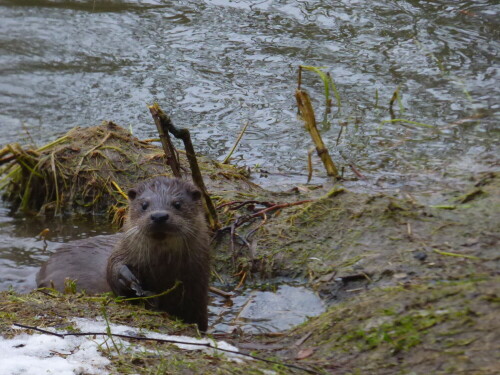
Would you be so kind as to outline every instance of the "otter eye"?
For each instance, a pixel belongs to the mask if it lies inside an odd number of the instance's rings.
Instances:
[[[173,202],[173,207],[176,209],[180,209],[182,204],[181,203],[180,201],[177,201]]]
[[[143,202],[142,204],[142,208],[143,210],[147,210],[147,209],[149,205],[149,203],[147,202]]]

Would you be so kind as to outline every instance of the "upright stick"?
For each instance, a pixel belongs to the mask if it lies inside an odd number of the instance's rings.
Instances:
[[[202,193],[203,197],[203,202],[207,215],[211,229],[216,231],[219,227],[216,210],[206,189],[191,140],[189,129],[179,129],[174,126],[169,116],[163,112],[157,103],[156,103],[148,107],[156,123],[158,128],[161,128],[165,135],[164,139],[169,141],[170,140],[167,136],[169,132],[175,137],[183,141],[187,157],[190,167],[193,181],[198,187]],[[177,164],[177,170],[179,174],[177,176],[173,168],[174,174],[177,177],[181,177],[180,170],[180,165],[177,158],[176,160]]]

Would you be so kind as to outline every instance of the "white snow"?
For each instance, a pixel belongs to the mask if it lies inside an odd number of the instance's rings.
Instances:
[[[110,349],[113,354],[113,344],[107,336],[65,336],[64,338],[36,332],[32,334],[22,333],[11,339],[6,339],[0,336],[0,375],[38,375],[45,374],[72,375],[84,373],[91,375],[108,374],[111,362],[98,351],[99,346]],[[144,337],[180,341],[186,344],[173,344],[184,350],[201,350],[214,354],[225,354],[230,360],[241,361],[241,355],[224,352],[203,346],[193,345],[193,343],[208,343],[212,346],[223,349],[238,351],[237,348],[225,342],[208,339],[201,339],[185,336],[166,335],[123,325],[110,324],[111,333],[133,336],[138,335]],[[80,318],[73,318],[73,324],[82,332],[100,332],[105,333],[107,326],[103,319],[92,320]],[[144,351],[147,350],[137,342],[114,337],[113,340],[118,347]],[[64,330],[56,332],[64,334]],[[45,329],[49,331],[55,331],[52,329]]]
[[[202,339],[186,336],[167,335],[145,330],[140,330],[129,326],[123,325],[111,324],[110,327],[112,333],[133,336],[138,335],[149,338],[167,340],[180,341],[186,344],[173,344],[181,349],[188,350],[202,350],[214,354],[224,354],[230,357],[238,356],[238,355],[220,351],[199,345],[188,345],[193,343],[204,344],[209,344],[214,347],[227,350],[238,351],[237,348],[223,341],[217,341],[210,339]],[[74,322],[76,327],[82,332],[106,332],[106,325],[104,319],[95,320],[91,320],[80,318],[74,318],[72,321]],[[125,345],[129,342],[115,338],[114,337],[115,342],[119,341]],[[101,343],[108,338],[101,336],[96,339],[97,341],[102,340]]]
[[[84,337],[70,337],[62,338],[45,334],[35,334],[31,335],[23,333],[11,339],[4,339],[0,337],[0,374],[7,375],[21,374],[26,375],[56,374],[61,375],[72,375],[80,373],[101,375],[109,373],[105,367],[111,362],[99,353],[96,345]]]

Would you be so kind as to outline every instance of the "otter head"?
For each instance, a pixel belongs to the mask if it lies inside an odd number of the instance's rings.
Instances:
[[[201,192],[193,185],[180,179],[161,177],[157,177],[138,184],[135,188],[128,190],[128,196],[130,201],[128,215],[125,226],[125,230],[135,227],[144,235],[152,239],[161,241],[173,237],[186,238],[190,236],[196,236],[196,232],[200,222],[204,222],[204,216],[201,201]]]

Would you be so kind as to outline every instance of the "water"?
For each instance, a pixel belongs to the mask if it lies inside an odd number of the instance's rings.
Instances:
[[[17,215],[12,217],[5,207],[0,206],[0,291],[11,287],[20,292],[24,293],[33,290],[36,286],[35,277],[39,267],[61,243],[106,233],[114,233],[117,229],[111,227],[103,217],[74,218],[70,217],[54,218],[48,221],[38,217],[24,217]],[[44,242],[40,235],[43,230],[48,230]]]
[[[233,333],[237,331],[249,333],[266,333],[283,331],[302,323],[311,317],[319,315],[325,311],[325,306],[319,297],[312,291],[304,287],[283,284],[276,286],[276,291],[268,291],[248,290],[232,298],[229,307],[224,300],[218,299],[213,300],[210,307],[210,324],[212,328],[212,333]]]
[[[332,74],[341,98],[341,111],[335,107],[320,128],[335,161],[344,168],[347,179],[355,177],[347,164],[354,164],[368,180],[347,182],[349,188],[429,193],[464,182],[472,173],[498,169],[499,97],[500,6],[497,1],[328,1],[274,0],[249,1],[149,0],[139,1],[0,0],[0,146],[10,142],[42,145],[75,126],[90,126],[109,119],[132,129],[136,136],[148,138],[157,134],[145,104],[158,101],[179,126],[190,128],[198,151],[221,160],[231,148],[244,123],[251,123],[234,158],[237,164],[269,170],[269,177],[258,180],[266,186],[277,189],[306,181],[307,150],[312,146],[296,114],[295,93],[298,64],[323,67]],[[19,231],[23,218],[11,218],[4,209],[0,214],[0,288],[27,285],[25,271],[47,257],[34,237],[50,223],[31,224],[30,231]],[[322,82],[312,73],[303,74],[303,85],[313,97],[318,120],[323,118],[324,107]],[[395,117],[437,127],[433,129],[410,123],[392,122],[387,103],[398,86],[403,99],[394,105]],[[322,166],[315,158],[315,183],[324,183]],[[92,233],[76,224],[78,232]],[[61,232],[71,233],[72,224]]]

